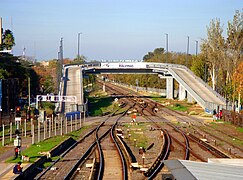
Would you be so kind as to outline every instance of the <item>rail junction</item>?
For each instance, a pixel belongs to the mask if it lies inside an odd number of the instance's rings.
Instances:
[[[213,129],[201,119],[176,111],[171,110],[159,103],[144,95],[106,81],[104,86],[104,82],[98,81],[100,88],[105,90],[107,94],[113,98],[119,107],[111,114],[101,117],[96,121],[86,130],[86,134],[80,135],[80,139],[59,155],[57,159],[51,162],[50,166],[34,176],[35,179],[72,179],[111,179],[111,177],[117,179],[150,179],[173,178],[167,169],[170,165],[167,160],[181,160],[197,162],[206,163],[210,159],[219,158],[226,159],[243,158],[242,144],[235,144],[227,138],[239,138],[232,135],[224,135],[225,139],[222,137],[224,132],[217,129]],[[83,90],[83,79],[87,74],[132,73],[143,73],[158,74],[158,78],[166,78],[167,89],[166,90],[168,99],[174,99],[173,77],[179,84],[179,100],[186,98],[197,102],[203,110],[211,111],[216,108],[227,108],[226,100],[220,96],[194,75],[190,70],[183,66],[157,63],[114,63],[103,63],[84,66],[70,65],[64,66],[62,80],[60,84],[60,92],[56,99],[62,97],[69,97],[73,100],[62,99],[59,103],[58,107],[60,112],[68,113],[74,111],[84,112],[87,111],[87,103],[84,99]],[[76,122],[71,118],[68,123],[71,129],[79,121],[76,117]],[[45,100],[49,100],[47,96],[43,96]],[[80,128],[83,127],[80,119]],[[63,118],[59,121],[64,123]]]

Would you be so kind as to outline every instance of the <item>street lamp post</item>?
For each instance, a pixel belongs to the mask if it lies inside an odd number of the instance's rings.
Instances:
[[[77,57],[79,61],[80,57],[80,51],[79,53],[80,49],[80,35],[83,33],[78,33],[78,57]]]
[[[167,51],[166,56],[166,63],[168,63],[168,34],[166,32],[165,36],[166,34],[166,53]]]
[[[187,48],[186,61],[186,67],[188,65],[188,61],[189,49],[189,36],[187,36]]]
[[[196,41],[196,50],[195,48],[196,52],[196,57],[198,53],[198,41],[196,39],[195,43]]]

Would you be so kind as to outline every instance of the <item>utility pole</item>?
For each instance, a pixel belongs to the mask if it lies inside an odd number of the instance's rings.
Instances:
[[[63,38],[61,38],[60,45],[60,57],[61,67],[62,69],[63,61]]]
[[[59,93],[61,91],[60,86],[59,87],[61,81],[62,75],[63,58],[63,38],[61,38],[60,43],[58,55],[58,63],[57,76],[57,80],[59,89]]]
[[[188,62],[189,48],[189,36],[187,36],[187,48],[186,61],[186,66],[188,66]]]
[[[80,59],[80,35],[83,33],[78,33],[78,58],[77,56],[79,62]]]
[[[195,43],[196,41],[196,50],[195,48],[196,52],[196,57],[198,53],[198,41],[196,39]]]
[[[168,34],[166,32],[165,36],[166,34],[166,63],[168,63]]]

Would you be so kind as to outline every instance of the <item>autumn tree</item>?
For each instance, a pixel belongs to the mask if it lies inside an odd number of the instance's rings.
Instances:
[[[204,39],[202,44],[201,45],[201,49],[202,53],[206,59],[208,63],[209,74],[210,74],[212,82],[212,86],[214,90],[215,90],[218,77],[219,73],[218,73],[221,69],[223,62],[223,58],[222,58],[225,52],[225,41],[222,34],[223,33],[223,29],[219,19],[213,19],[207,27],[207,39]]]
[[[226,78],[227,84],[229,84],[233,86],[231,89],[233,90],[232,97],[233,103],[236,95],[237,97],[237,92],[239,95],[239,91],[237,89],[237,85],[239,88],[239,83],[240,83],[238,78],[238,81],[232,81],[232,76],[233,78],[237,77],[240,69],[237,68],[241,61],[242,61],[243,39],[243,12],[237,11],[236,12],[232,22],[228,22],[227,34],[228,36],[226,43],[227,49],[225,56],[226,60],[225,66],[227,71],[227,75]],[[233,73],[234,73],[234,77],[233,77]]]
[[[243,66],[243,60],[238,66],[235,71],[234,76],[233,74],[233,79],[236,85],[236,90],[238,94],[238,106],[239,106],[241,98],[241,97],[243,90],[243,70],[242,72]]]

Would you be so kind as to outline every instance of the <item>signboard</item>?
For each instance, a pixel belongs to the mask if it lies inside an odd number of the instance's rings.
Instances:
[[[21,121],[21,117],[15,117],[15,122],[20,122]]]
[[[50,95],[37,95],[37,101],[42,101],[46,102],[44,101],[57,102],[76,102],[76,96],[66,96]]]
[[[14,139],[14,146],[16,147],[21,146],[21,139],[17,138],[19,139]]]
[[[122,63],[101,63],[101,68],[109,68],[122,69],[126,69],[130,68],[133,69],[137,69],[146,68],[146,63],[138,62],[134,63],[136,62],[132,63],[124,63],[120,62]]]

